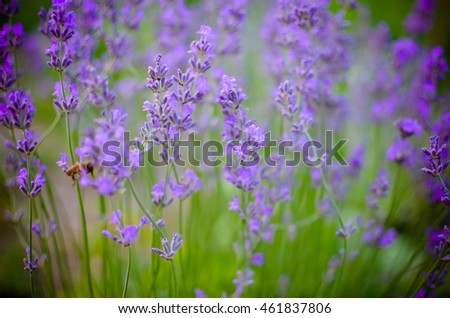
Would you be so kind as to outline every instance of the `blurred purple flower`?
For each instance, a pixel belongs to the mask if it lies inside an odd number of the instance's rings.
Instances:
[[[387,160],[393,161],[402,166],[412,166],[414,162],[415,156],[415,150],[407,139],[397,139],[386,152],[386,156]]]
[[[387,230],[386,231],[382,225],[377,225],[374,220],[371,220],[366,223],[365,228],[365,232],[363,236],[363,241],[367,243],[376,247],[382,248],[386,248],[390,246],[394,242],[397,237],[397,232],[392,228]]]
[[[34,271],[39,269],[39,258],[35,256],[33,260],[30,259],[30,249],[28,246],[26,249],[26,258],[23,259],[24,265],[25,265],[24,270],[30,273],[31,273]]]
[[[435,0],[417,0],[414,7],[413,11],[409,14],[405,21],[404,25],[406,30],[412,35],[418,36],[422,35],[426,33],[430,30],[433,25],[433,20],[435,9]]]
[[[422,127],[418,122],[416,119],[407,118],[403,118],[395,122],[396,126],[399,130],[401,134],[402,138],[407,138],[412,136],[419,135],[422,131]]]
[[[193,170],[187,169],[185,172],[185,176],[180,177],[179,183],[174,183],[170,178],[169,185],[171,189],[174,196],[182,200],[190,196],[195,192],[202,188],[202,183]]]
[[[134,243],[138,237],[140,229],[147,223],[141,221],[140,226],[129,225],[131,226],[124,226],[122,223],[122,211],[118,210],[111,213],[111,224],[116,225],[116,230],[119,234],[118,236],[111,234],[108,230],[103,230],[102,233],[105,237],[107,237],[120,244],[126,247]]]

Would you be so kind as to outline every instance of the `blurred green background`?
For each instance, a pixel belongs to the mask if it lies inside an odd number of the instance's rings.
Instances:
[[[23,270],[22,260],[25,253],[18,243],[13,229],[0,218],[0,297],[28,297],[28,277]],[[368,8],[371,12],[371,23],[375,25],[383,21],[388,24],[394,37],[406,36],[403,29],[403,21],[414,5],[415,1],[411,0],[366,0],[360,1],[360,5]],[[432,46],[437,45],[443,46],[446,52],[447,60],[450,61],[450,0],[437,0],[438,6],[434,27],[428,35],[421,40],[428,45]],[[14,20],[23,22],[27,35],[37,30],[39,22],[37,14],[41,6],[48,7],[52,1],[23,0],[20,13]],[[260,23],[263,17],[259,15],[263,8],[260,1],[251,1],[251,11],[246,28],[255,28],[255,24]],[[53,118],[53,110],[51,106],[38,111],[36,122],[38,126],[44,127],[50,123]],[[0,212],[5,211],[7,204],[7,193],[0,187]],[[387,253],[385,263],[401,256]],[[193,197],[194,204],[208,205],[204,202],[200,203],[198,198]],[[262,290],[270,294],[270,285],[263,286]],[[231,281],[233,277],[224,276],[221,281]],[[225,222],[229,216],[221,217],[217,222]],[[355,22],[355,14],[350,14],[349,18]],[[203,277],[200,282],[207,283],[208,277]],[[308,240],[308,233],[304,233],[302,238]],[[220,268],[217,268],[215,274],[220,275]],[[25,81],[40,80],[37,78],[32,78]],[[199,234],[199,240],[207,239]],[[193,269],[199,274],[202,269]],[[40,58],[44,61],[44,50]],[[296,277],[298,282],[302,281],[301,277]],[[193,222],[203,222],[193,218]],[[327,240],[326,236],[322,236],[321,240]],[[310,234],[316,229],[312,226]],[[218,198],[211,197],[210,202]],[[328,235],[329,240],[334,235]],[[223,204],[227,204],[223,198]],[[146,73],[142,72],[144,78]],[[310,205],[315,203],[309,201]],[[447,78],[446,83],[450,83]],[[327,259],[322,259],[326,263]],[[368,261],[364,259],[360,262]],[[251,92],[247,95],[252,96]],[[189,1],[193,3],[198,1]],[[49,92],[51,88],[47,88]],[[295,262],[295,258],[291,261]]]

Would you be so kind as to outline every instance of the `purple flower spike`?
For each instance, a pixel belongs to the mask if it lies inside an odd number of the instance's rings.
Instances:
[[[402,138],[407,138],[412,136],[419,135],[422,131],[422,127],[418,122],[416,119],[404,118],[399,120],[395,123],[396,126],[399,130],[401,134]]]
[[[22,134],[22,138],[17,141],[17,150],[27,156],[30,156],[36,147],[38,143],[38,139],[35,135],[34,131],[30,130],[25,130]]]
[[[134,243],[138,239],[140,229],[147,223],[141,221],[139,226],[130,225],[128,226],[123,226],[122,221],[122,211],[118,210],[111,213],[111,224],[116,225],[116,230],[120,235],[115,235],[106,230],[102,230],[102,235],[109,238],[125,247],[129,246]]]
[[[393,161],[400,165],[405,166],[410,166],[413,164],[415,155],[414,149],[411,145],[409,141],[404,139],[397,139],[391,146],[386,153],[386,158],[391,161]]]
[[[435,0],[417,0],[413,10],[410,14],[405,21],[405,28],[410,34],[418,36],[422,35],[428,32],[431,28],[433,24],[433,20],[435,9]]]
[[[68,169],[68,164],[69,160],[67,154],[63,153],[60,153],[60,158],[61,160],[56,162],[57,166],[62,168],[63,172],[67,171]]]
[[[70,84],[69,90],[65,81],[63,84],[64,86],[63,90],[60,82],[55,82],[55,91],[52,95],[57,97],[53,101],[54,105],[62,112],[67,113],[73,113],[76,109],[78,105],[79,99],[78,100],[79,95],[75,83]]]
[[[212,60],[215,56],[214,52],[215,50],[215,45],[209,42],[209,38],[211,35],[211,28],[208,26],[202,25],[197,33],[200,35],[200,40],[193,41],[190,46],[190,51],[188,51],[192,56],[189,61],[189,63],[194,71],[198,73],[204,73],[211,68],[211,64]]]
[[[255,253],[252,257],[252,264],[259,267],[263,265],[265,261],[264,256],[262,253]]]
[[[245,287],[252,285],[254,282],[254,271],[248,268],[247,268],[242,271],[241,270],[237,271],[237,278],[233,280],[233,284],[234,283],[236,287],[236,291],[233,293],[233,297],[236,298],[241,296],[243,292]]]
[[[405,39],[401,39],[397,41],[393,44],[393,48],[394,62],[396,67],[401,68],[406,65],[411,60],[417,56],[419,52],[419,47],[416,41],[412,39],[407,38]]]
[[[447,145],[445,144],[440,145],[440,140],[438,136],[431,136],[430,139],[430,148],[422,148],[422,152],[426,155],[426,160],[429,166],[421,169],[421,170],[426,173],[434,177],[439,176],[445,172],[449,165],[450,161],[445,161],[446,149]]]
[[[171,188],[173,195],[179,199],[182,200],[190,196],[195,192],[202,188],[202,183],[193,170],[187,169],[184,176],[180,177],[179,183],[174,183],[169,179],[169,184]]]
[[[28,183],[28,173],[27,169],[24,168],[19,171],[19,174],[16,179],[18,186],[19,184],[19,189],[27,196],[32,197],[36,197],[41,192],[46,180],[46,179],[42,177],[41,173],[36,174],[35,179],[31,180],[31,184]]]
[[[352,221],[347,224],[345,224],[343,230],[341,227],[336,233],[336,235],[341,238],[346,239],[356,231],[356,228],[353,221]]]
[[[387,230],[386,231],[382,225],[377,225],[374,220],[369,220],[366,225],[366,231],[363,236],[363,241],[369,244],[379,248],[386,248],[390,246],[394,242],[397,237],[397,232],[392,228]]]
[[[39,269],[39,259],[40,258],[36,257],[32,260],[30,258],[30,249],[28,246],[26,249],[26,258],[23,259],[24,265],[24,270],[30,273],[31,273],[34,271]]]
[[[57,230],[57,224],[53,221],[55,220],[50,220],[48,224],[46,225],[44,229],[42,227],[40,221],[35,222],[37,223],[32,224],[32,231],[37,234],[40,238],[47,238],[53,233]]]
[[[380,208],[379,203],[379,199],[386,198],[388,194],[390,188],[390,184],[386,170],[381,170],[373,184],[372,183],[369,190],[371,194],[367,197],[366,202],[369,207],[376,210]]]
[[[36,111],[34,107],[31,102],[30,96],[22,91],[18,90],[19,91],[12,91],[9,95],[9,100],[8,109],[11,115],[11,119],[12,123],[15,127],[19,129],[24,130],[29,128]]]
[[[160,206],[165,207],[171,204],[173,200],[172,198],[168,199],[167,198],[167,194],[163,191],[167,191],[169,189],[169,185],[165,186],[165,183],[163,178],[160,182],[154,185],[151,192],[152,197],[152,203],[156,206]]]
[[[172,260],[176,252],[180,249],[183,243],[182,237],[177,233],[174,233],[172,239],[169,245],[169,241],[165,238],[164,237],[161,241],[163,249],[156,248],[152,248],[152,251],[157,254],[162,258],[168,260]]]

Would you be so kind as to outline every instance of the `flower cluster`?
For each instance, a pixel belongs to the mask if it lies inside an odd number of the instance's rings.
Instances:
[[[430,139],[430,148],[422,148],[422,152],[425,154],[428,167],[425,167],[420,170],[433,177],[438,177],[441,183],[441,187],[443,194],[440,199],[445,205],[450,206],[450,192],[448,188],[444,182],[442,175],[447,169],[450,163],[450,161],[446,161],[447,153],[447,144],[440,144],[440,138],[437,136],[431,136]]]
[[[138,237],[139,232],[144,225],[149,224],[149,220],[145,217],[141,217],[139,226],[132,225],[126,226],[123,225],[122,218],[123,216],[122,211],[118,210],[111,213],[111,224],[116,225],[116,230],[119,235],[115,235],[110,232],[106,230],[102,231],[103,236],[107,237],[111,239],[119,244],[123,245],[125,247],[129,246],[134,243]]]
[[[117,192],[122,186],[124,180],[130,177],[131,173],[135,171],[139,166],[139,162],[140,158],[139,149],[134,149],[130,150],[130,160],[127,164],[122,160],[123,152],[126,146],[121,143],[125,129],[124,124],[128,115],[118,107],[111,109],[108,113],[103,113],[101,117],[95,121],[96,127],[89,127],[86,131],[81,147],[76,150],[82,163],[88,161],[96,168],[95,176],[85,173],[81,175],[80,181],[80,185],[84,187],[93,187],[100,195],[110,196]],[[110,145],[110,147],[121,145],[121,147],[115,152],[116,156],[110,156],[104,150],[105,145]],[[59,164],[65,170],[64,159],[68,156],[63,155]]]
[[[170,241],[166,238],[162,238],[161,243],[163,248],[162,249],[156,248],[152,248],[152,251],[157,254],[162,258],[168,260],[172,260],[175,255],[175,254],[181,247],[183,243],[183,239],[182,238],[178,233],[174,233],[171,241]]]

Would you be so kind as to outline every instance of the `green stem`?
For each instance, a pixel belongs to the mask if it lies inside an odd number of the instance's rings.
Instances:
[[[35,149],[35,153],[37,153],[37,151],[41,144],[48,136],[54,129],[59,122],[61,118],[61,113],[57,112],[57,113],[54,119],[51,124],[45,131],[42,135]]]
[[[30,262],[33,262],[33,239],[32,235],[33,213],[33,204],[32,200],[33,200],[31,196],[29,196],[29,246],[30,252],[29,254]],[[34,284],[33,279],[33,271],[31,268],[30,273],[30,283],[31,295],[33,299],[35,296]],[[31,157],[27,156],[26,161],[27,161],[28,181],[28,185],[32,184],[31,183],[31,175],[30,162],[30,158]]]
[[[72,163],[75,163],[75,159],[72,146],[72,142],[70,128],[70,123],[69,114],[66,114],[65,118],[66,124],[66,133],[68,144],[69,152],[71,159]]]
[[[102,263],[103,293],[105,298],[107,294],[107,276],[108,278],[107,271],[107,260],[109,259],[108,254],[108,242],[106,237],[102,237]],[[106,218],[106,206],[105,197],[102,195],[100,195],[99,198],[100,213],[101,217],[105,220],[105,223],[107,223]]]
[[[83,241],[84,245],[84,251],[86,259],[85,267],[88,280],[89,293],[90,297],[94,297],[92,281],[89,250],[87,226],[84,205],[80,186],[78,181],[76,181],[77,194],[81,212],[82,222]]]
[[[413,297],[418,293],[420,289],[426,281],[431,273],[432,273],[434,269],[441,260],[440,257],[437,257],[437,258],[433,263],[430,269],[424,276],[415,290],[410,296]]]
[[[410,267],[416,258],[424,248],[424,244],[428,241],[428,236],[424,235],[417,248],[413,253],[404,267],[401,269],[390,283],[387,289],[386,289],[383,294],[385,298],[387,294],[392,291],[392,290],[397,284],[400,279],[404,274]],[[444,210],[444,213],[438,218],[435,221],[431,226],[431,228],[434,228],[444,220],[447,214]],[[415,281],[415,279],[409,289],[411,291],[414,285]]]
[[[172,272],[174,289],[175,293],[175,298],[178,298],[178,291],[177,278],[175,264],[173,259],[170,260],[171,264]]]
[[[133,184],[133,183],[130,178],[127,178],[132,194],[142,211],[147,217],[162,239],[166,237],[165,236],[161,228],[157,225],[155,220],[145,208],[137,193]]]
[[[347,260],[347,238],[344,238],[344,253],[343,258],[342,265],[337,278],[334,291],[334,296],[332,297],[336,297],[336,294],[338,290],[338,287],[342,285],[341,283],[344,276]],[[341,296],[342,298],[342,293]]]
[[[126,297],[128,286],[130,274],[131,264],[131,254],[132,256],[131,248],[132,247],[128,246],[128,263],[125,280],[124,287],[122,295],[122,298],[126,298]]]
[[[319,169],[320,173],[321,181],[325,190],[326,191],[333,206],[340,225],[343,229],[344,227],[344,223],[341,216],[340,212],[340,209],[334,199],[334,194],[329,186],[325,177],[322,169]],[[309,141],[313,141],[312,137],[311,136],[308,131],[305,131],[305,134],[309,140]],[[313,150],[314,156],[318,157],[317,149],[314,147],[312,148]]]
[[[337,204],[334,198],[334,194],[332,190],[329,186],[326,179],[322,169],[319,168],[321,180],[324,188],[328,195],[328,197],[334,209],[340,225],[343,230],[345,227],[343,220],[341,216],[340,209]],[[345,267],[346,266],[348,249],[347,244],[347,239],[344,239],[344,252],[342,264],[340,272],[336,282],[335,288],[335,292],[337,291],[343,275],[344,275]],[[311,136],[308,131],[305,131],[305,134],[311,143],[313,140]],[[316,158],[318,158],[317,148],[313,147],[313,152]]]
[[[83,239],[84,247],[84,251],[86,259],[85,267],[86,273],[88,280],[89,293],[90,297],[94,296],[93,290],[91,270],[90,263],[89,246],[88,241],[88,236],[85,210],[80,186],[78,179],[76,182],[77,195],[81,212],[82,224]],[[72,144],[70,124],[69,114],[67,112],[65,117],[66,121],[66,139],[67,137],[69,151],[72,163],[76,162],[75,161]],[[63,84],[62,72],[58,72],[59,76],[64,100],[66,100],[65,92]]]

